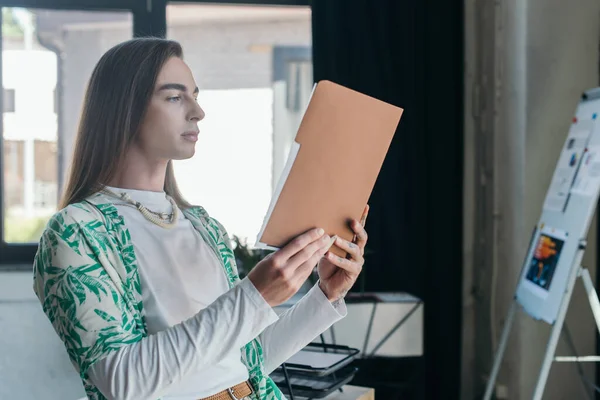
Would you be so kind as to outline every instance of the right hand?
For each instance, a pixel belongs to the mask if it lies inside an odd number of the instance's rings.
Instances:
[[[316,265],[329,249],[332,243],[331,237],[318,229],[313,229],[297,237],[284,247],[268,256],[257,264],[250,272],[248,277],[252,283],[261,294],[267,303],[272,307],[282,304],[294,295],[308,278]]]

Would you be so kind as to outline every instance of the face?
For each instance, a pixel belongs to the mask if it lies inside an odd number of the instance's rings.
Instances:
[[[156,84],[145,118],[142,123],[135,145],[149,159],[160,161],[187,159],[193,156],[195,152],[195,145],[198,138],[198,122],[204,118],[204,112],[197,102],[198,90],[190,69],[182,59],[173,56],[164,65],[157,78]]]

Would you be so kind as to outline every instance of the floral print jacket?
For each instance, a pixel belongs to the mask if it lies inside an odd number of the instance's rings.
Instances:
[[[33,289],[42,305],[44,311],[65,346],[71,361],[81,378],[88,398],[98,400],[106,399],[88,378],[87,371],[92,364],[124,346],[137,342],[147,335],[147,331],[136,257],[129,233],[115,206],[102,194],[96,194],[79,203],[72,204],[55,214],[50,220],[41,237],[33,268]],[[183,211],[196,229],[220,258],[231,288],[239,282],[239,278],[230,239],[226,231],[218,221],[208,215],[202,207],[194,207]],[[251,383],[254,389],[253,400],[281,400],[285,398],[271,378],[264,373],[262,348],[259,339],[255,339],[242,348],[242,360],[248,369]]]

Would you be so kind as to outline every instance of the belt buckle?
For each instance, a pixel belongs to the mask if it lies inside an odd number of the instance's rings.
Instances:
[[[232,400],[241,400],[243,399],[238,399],[235,395],[232,388],[228,388],[227,390],[229,395],[230,395]]]

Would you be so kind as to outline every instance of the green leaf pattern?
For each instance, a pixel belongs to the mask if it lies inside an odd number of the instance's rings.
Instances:
[[[50,220],[40,240],[38,251],[34,260],[33,287],[45,313],[63,342],[72,363],[79,373],[88,398],[94,400],[106,399],[88,378],[87,371],[95,362],[126,345],[137,342],[147,335],[147,330],[136,257],[130,234],[116,208],[102,194],[95,194],[82,203],[73,204],[55,214]],[[202,207],[194,207],[183,212],[219,258],[228,278],[230,288],[240,283],[230,238],[223,226],[216,220],[210,217]],[[250,396],[253,400],[285,400],[284,396],[264,370],[264,358],[261,344],[258,337],[242,348],[242,360],[248,369],[251,383],[256,392]]]

